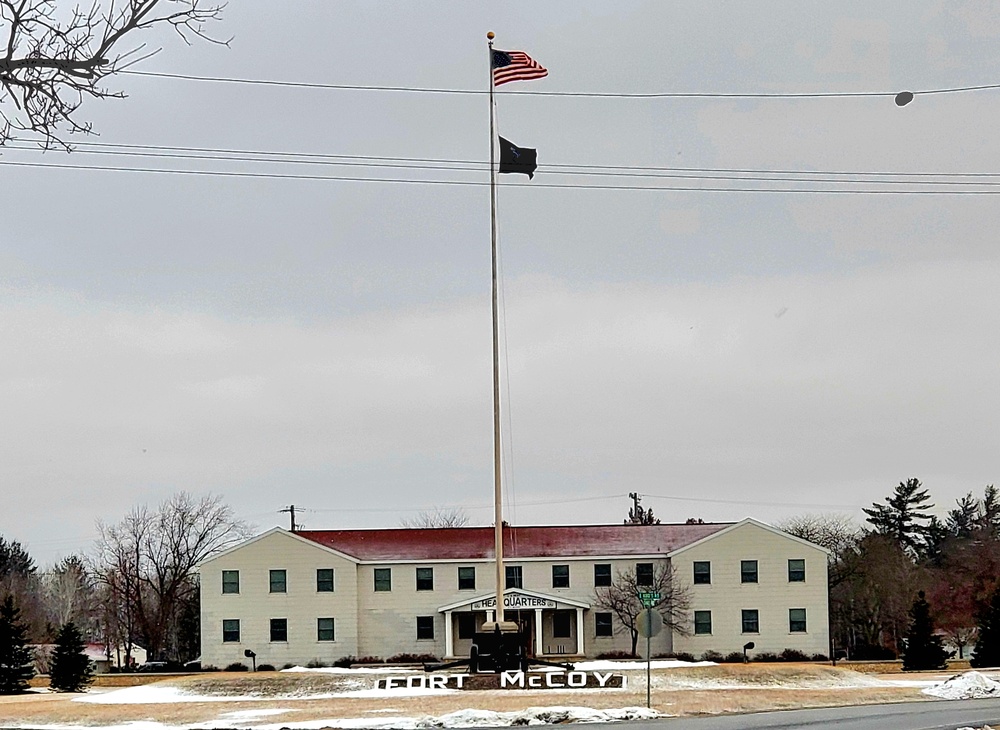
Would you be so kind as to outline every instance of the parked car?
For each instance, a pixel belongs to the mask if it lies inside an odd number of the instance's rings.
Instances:
[[[169,663],[165,661],[148,661],[138,666],[137,671],[140,672],[163,672],[169,670]]]

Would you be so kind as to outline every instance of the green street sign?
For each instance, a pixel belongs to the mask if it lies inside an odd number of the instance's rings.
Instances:
[[[661,600],[661,594],[653,592],[644,592],[639,594],[639,597],[644,606],[651,607]]]

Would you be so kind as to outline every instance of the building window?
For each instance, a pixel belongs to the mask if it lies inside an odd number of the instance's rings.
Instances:
[[[595,635],[598,637],[608,637],[612,636],[612,614],[609,612],[597,612],[595,615]]]
[[[654,579],[653,564],[651,563],[638,563],[636,566],[636,585],[640,586],[649,587],[653,586]]]
[[[327,569],[317,569],[316,573],[317,587],[317,592],[334,592],[334,570],[329,568]]]
[[[433,568],[424,567],[416,569],[416,590],[421,591],[432,591],[434,587],[433,584]]]
[[[272,618],[270,621],[270,642],[287,642],[287,619],[283,618]]]
[[[758,560],[743,560],[741,563],[741,583],[758,583]]]
[[[470,639],[474,638],[476,627],[475,615],[472,613],[458,613],[458,639]]]
[[[612,585],[612,579],[611,564],[594,564],[594,583],[595,587],[610,586]]]
[[[568,611],[557,611],[553,613],[553,638],[570,638],[571,634],[571,616],[572,612]]]
[[[269,570],[269,587],[270,593],[285,593],[287,588],[286,581],[286,570],[283,569]]]
[[[475,590],[476,586],[476,571],[475,567],[458,567],[458,586],[459,590]]]
[[[419,640],[434,640],[434,616],[419,616],[416,618],[417,634],[416,638]]]
[[[224,619],[222,623],[223,625],[223,642],[240,642],[240,619]]]
[[[374,589],[376,592],[391,591],[391,568],[374,568]]]
[[[711,584],[711,565],[710,561],[694,561],[693,566],[693,584]]]
[[[505,566],[505,588],[515,588],[519,589],[523,588],[523,581],[522,566]]]
[[[552,565],[552,588],[569,588],[570,584],[569,575],[569,565]]]
[[[805,559],[788,559],[788,582],[805,582]]]
[[[703,611],[694,611],[694,633],[697,635],[708,635],[712,633],[712,622],[711,611],[703,610]]]
[[[239,570],[222,570],[222,594],[239,594]]]
[[[334,618],[317,618],[317,640],[323,642],[330,642],[335,641],[335,625]]]
[[[807,631],[806,616],[806,609],[802,608],[793,608],[789,610],[789,631],[792,633],[804,633]]]
[[[742,633],[746,634],[751,633],[755,634],[759,632],[759,611],[756,609],[742,609]]]

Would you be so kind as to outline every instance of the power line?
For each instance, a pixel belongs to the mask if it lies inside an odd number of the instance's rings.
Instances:
[[[775,99],[896,97],[899,91],[795,92],[572,92],[526,90],[502,92],[516,96],[569,97],[582,98],[680,99]],[[206,82],[326,90],[370,91],[462,95],[484,95],[490,92],[486,89],[466,89],[380,85],[363,85],[271,80],[141,71],[120,71],[119,73],[157,78]],[[911,92],[915,95],[935,95],[1000,89],[1000,84],[987,84],[958,87],[948,87]]]
[[[488,181],[406,178],[396,178],[240,171],[204,170],[70,164],[0,160],[0,165],[19,167],[88,171],[122,172],[239,178],[312,181],[328,181],[480,187],[489,185]],[[535,189],[646,191],[795,194],[866,195],[924,195],[967,196],[998,195],[1000,190],[966,189],[921,190],[905,189],[798,188],[782,187],[737,187],[668,185],[545,183],[533,182],[530,186]],[[877,181],[856,181],[816,180],[830,184],[848,184],[861,185],[872,184]],[[517,183],[500,183],[501,188],[523,187]],[[767,179],[768,182],[798,182],[793,179]],[[969,182],[966,186],[982,186],[994,183]],[[897,182],[888,184],[909,185],[913,182]],[[748,178],[731,178],[735,180],[754,181]]]
[[[74,142],[75,147],[89,147],[131,150],[172,151],[185,152],[212,153],[227,155],[268,155],[278,157],[292,157],[330,159],[436,163],[477,166],[488,170],[488,162],[483,160],[339,154],[272,150],[249,150],[207,147],[196,147],[94,142]],[[683,172],[773,174],[815,174],[837,176],[961,177],[999,177],[1000,173],[974,172],[890,172],[880,171],[838,170],[833,171],[773,168],[740,168],[610,165],[571,163],[545,163],[545,168],[570,168],[577,169],[655,171]],[[16,141],[41,144],[45,141],[27,138],[15,138]],[[7,148],[42,151],[32,146],[8,146]],[[60,150],[47,150],[52,154]]]
[[[860,509],[860,505],[829,504],[817,503],[802,503],[774,502],[758,500],[735,500],[659,495],[643,492],[641,496],[657,499],[716,504],[727,504],[751,506],[793,507],[798,508],[821,508],[853,510]]]
[[[924,174],[880,172],[862,173],[808,171],[689,168],[644,168],[601,166],[585,166],[554,164],[545,166],[544,171],[551,175],[693,180],[718,180],[768,182],[804,182],[813,183],[887,185],[1000,186],[1000,173],[928,173]],[[424,159],[419,162],[410,162],[422,158],[399,158],[323,155],[309,155],[302,159],[294,159],[295,153],[255,151],[201,150],[193,152],[171,152],[170,149],[198,149],[194,148],[156,148],[144,145],[140,150],[124,149],[106,149],[112,145],[103,145],[104,149],[82,149],[70,154],[86,154],[164,159],[202,160],[221,162],[241,162],[295,165],[306,165],[475,172],[487,171],[487,162]],[[38,152],[35,147],[13,144],[8,149]],[[845,176],[874,178],[870,179],[836,179]],[[881,179],[898,176],[904,180]],[[819,177],[801,177],[812,174]]]

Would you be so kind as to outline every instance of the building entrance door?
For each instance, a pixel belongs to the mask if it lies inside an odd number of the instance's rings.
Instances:
[[[534,612],[526,610],[508,610],[504,610],[504,616],[507,621],[513,621],[517,623],[521,634],[524,638],[524,642],[525,652],[527,656],[535,656],[534,647]]]

